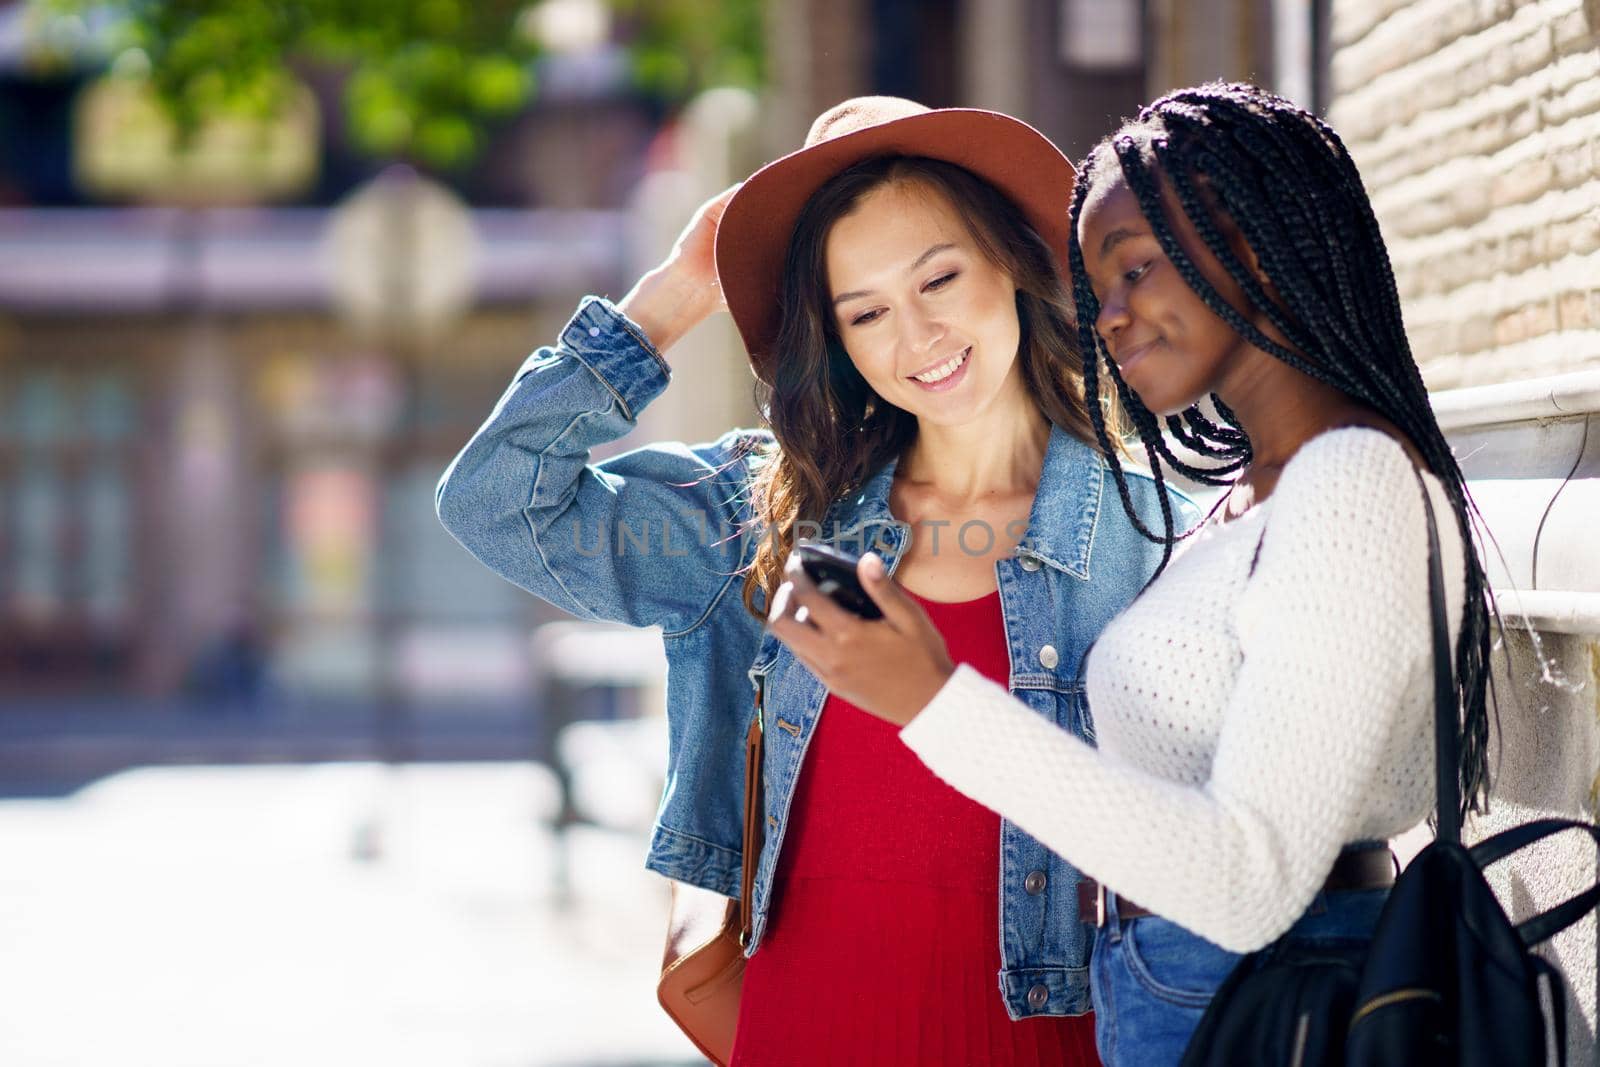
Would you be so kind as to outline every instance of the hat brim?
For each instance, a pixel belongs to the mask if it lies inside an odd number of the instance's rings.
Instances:
[[[790,240],[806,202],[828,180],[859,161],[887,155],[921,156],[956,164],[978,175],[1012,200],[1055,253],[1060,269],[1065,270],[1070,229],[1070,205],[1076,171],[1055,145],[1030,125],[1000,113],[976,109],[940,109],[904,117],[838,136],[781,158],[755,172],[731,198],[720,221],[715,244],[715,260],[720,286],[758,378],[769,383],[778,354],[773,351],[778,325],[779,289]]]

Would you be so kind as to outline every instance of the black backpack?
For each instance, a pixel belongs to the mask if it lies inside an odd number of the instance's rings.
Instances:
[[[1344,1062],[1350,1065],[1472,1067],[1492,1065],[1560,1065],[1566,1063],[1565,985],[1557,969],[1530,949],[1576,922],[1600,901],[1598,887],[1518,925],[1511,924],[1483,876],[1481,869],[1529,844],[1569,828],[1586,832],[1600,842],[1600,830],[1589,824],[1551,818],[1516,826],[1470,848],[1442,837],[1422,851],[1396,883],[1368,951],[1349,1028]]]
[[[1566,1062],[1565,985],[1558,971],[1530,949],[1580,920],[1600,902],[1600,885],[1517,926],[1509,920],[1482,874],[1483,868],[1564,829],[1585,832],[1600,845],[1600,827],[1570,820],[1547,819],[1516,826],[1469,848],[1460,841],[1457,724],[1438,537],[1431,500],[1423,485],[1431,557],[1429,579],[1434,657],[1438,833],[1397,878],[1369,945],[1289,946],[1284,939],[1244,958],[1214,996],[1186,1050],[1182,1067],[1235,1067],[1243,1064],[1292,1067],[1560,1067]]]

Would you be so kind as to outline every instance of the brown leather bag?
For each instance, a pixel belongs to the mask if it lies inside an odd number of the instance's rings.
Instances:
[[[685,946],[696,944],[695,931],[704,936],[704,924],[697,924],[680,912],[687,900],[675,891],[658,996],[661,1006],[705,1056],[720,1067],[726,1067],[731,1056],[738,1019],[745,963],[744,946],[749,939],[753,917],[753,896],[756,868],[764,842],[762,815],[762,769],[763,734],[761,701],[758,694],[755,716],[746,737],[743,844],[740,899],[726,903],[721,926],[714,936],[686,950]]]

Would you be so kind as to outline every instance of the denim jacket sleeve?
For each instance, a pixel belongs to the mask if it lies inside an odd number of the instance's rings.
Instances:
[[[736,430],[709,444],[659,443],[591,464],[591,449],[624,436],[635,424],[638,413],[667,386],[671,372],[639,328],[603,298],[585,298],[553,347],[541,348],[526,360],[490,416],[442,475],[435,498],[439,517],[454,537],[487,566],[533,594],[580,617],[662,628],[668,637],[694,629],[726,595],[739,595],[739,572],[750,543],[748,495],[750,470],[768,434]]]

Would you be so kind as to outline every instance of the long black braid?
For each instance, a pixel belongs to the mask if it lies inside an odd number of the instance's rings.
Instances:
[[[1214,83],[1162,96],[1094,149],[1080,170],[1071,207],[1070,268],[1084,360],[1084,385],[1095,431],[1133,526],[1163,549],[1162,567],[1184,533],[1176,532],[1163,488],[1165,467],[1203,484],[1228,485],[1252,462],[1251,442],[1234,414],[1214,395],[1215,419],[1196,406],[1160,421],[1124,383],[1095,328],[1100,307],[1086,276],[1076,229],[1096,179],[1116,165],[1172,266],[1210,309],[1252,345],[1369,406],[1405,433],[1447,490],[1465,551],[1468,587],[1455,661],[1456,689],[1462,707],[1460,785],[1464,811],[1482,810],[1488,787],[1488,673],[1491,609],[1486,576],[1474,546],[1476,508],[1467,492],[1463,475],[1435,418],[1407,339],[1390,260],[1366,190],[1346,148],[1330,126],[1288,101],[1252,85]],[[1102,371],[1106,372],[1149,461],[1163,506],[1163,530],[1147,529],[1133,506],[1122,465],[1101,413]],[[1243,314],[1220,295],[1178,243],[1163,203],[1163,181],[1199,237],[1245,295],[1251,315]],[[1223,234],[1223,218],[1236,227],[1258,262],[1266,284],[1242,262]],[[1270,338],[1250,320],[1263,315],[1288,344]]]

